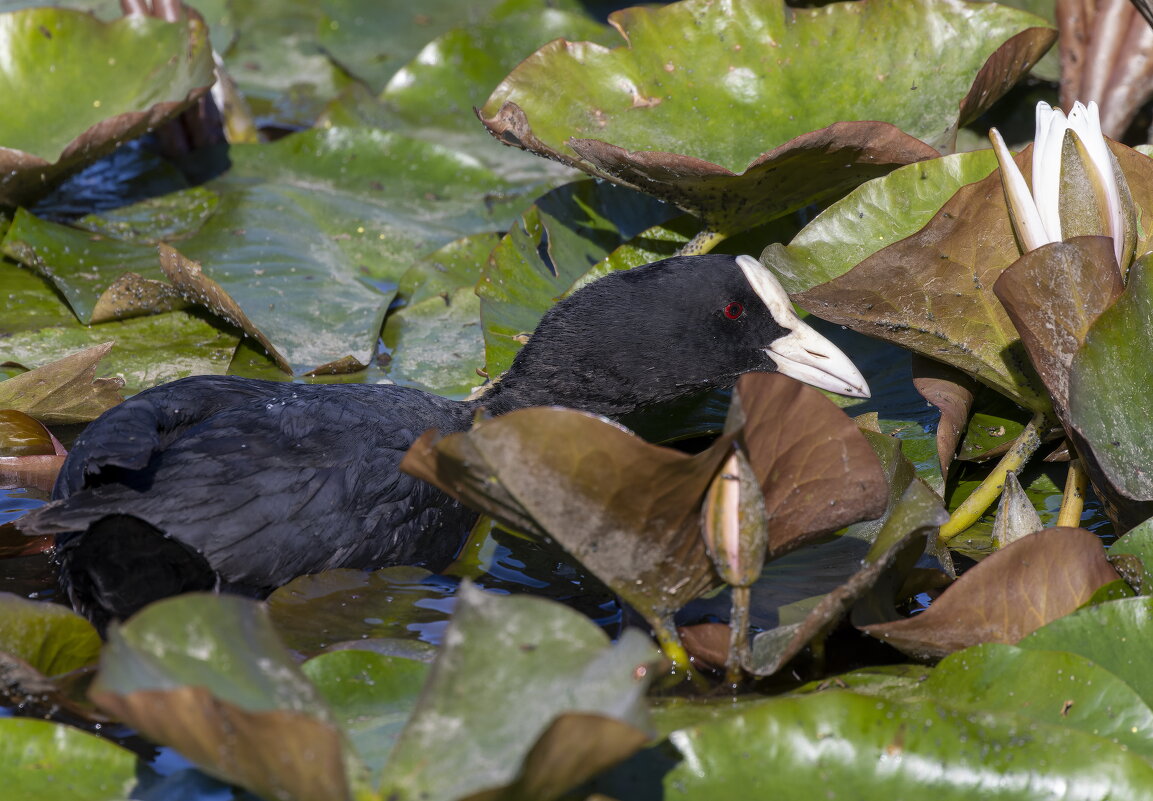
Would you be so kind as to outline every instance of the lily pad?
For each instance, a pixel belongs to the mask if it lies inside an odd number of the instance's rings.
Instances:
[[[1007,715],[979,714],[931,701],[902,702],[841,691],[831,691],[803,697],[778,699],[730,714],[720,721],[678,730],[669,737],[683,758],[663,779],[665,798],[722,801],[769,795],[776,799],[812,799],[815,776],[825,788],[863,798],[933,798],[942,801],[961,801],[975,797],[1012,801],[1059,797],[1081,801],[1102,801],[1115,795],[1140,797],[1153,782],[1153,770],[1145,760],[1107,739],[1065,727],[1032,725]]]
[[[1014,83],[1051,45],[1056,33],[1039,17],[989,4],[963,6],[884,0],[863,5],[834,4],[818,9],[789,9],[784,2],[740,2],[721,5],[692,0],[655,9],[635,8],[614,13],[612,22],[629,44],[611,50],[590,43],[552,42],[524,61],[491,95],[479,115],[501,141],[568,163],[594,175],[640,188],[710,221],[713,228],[729,233],[756,225],[812,202],[833,197],[898,166],[951,150],[957,126],[978,115]],[[867,75],[848,85],[843,75],[859,75],[862,62],[871,65]]]
[[[193,374],[224,374],[239,340],[238,335],[220,330],[202,319],[181,311],[89,326],[73,325],[27,331],[0,340],[0,361],[11,361],[26,365],[46,362],[59,357],[60,353],[114,341],[115,346],[100,363],[97,380],[114,377],[123,382],[123,394],[133,394],[143,389]]]
[[[150,772],[131,751],[101,737],[67,726],[40,720],[21,718],[1,718],[0,724],[0,773],[3,777],[6,794],[15,799],[37,799],[41,801],[119,801],[133,796],[140,786],[140,777]]]
[[[7,335],[22,331],[72,324],[76,319],[67,304],[62,301],[50,283],[41,276],[6,259],[0,259],[0,283],[5,289],[0,295],[0,334]],[[5,227],[0,223],[0,231]]]
[[[917,692],[953,707],[968,708],[975,712],[994,710],[1053,726],[1068,727],[1110,739],[1149,759],[1153,757],[1153,713],[1148,702],[1120,678],[1086,656],[1061,650],[1030,649],[991,643],[973,647],[947,657],[934,670]]]
[[[123,400],[120,390],[125,383],[117,378],[96,378],[96,366],[106,357],[114,345],[110,341],[59,359],[0,382],[0,408],[19,410],[44,423],[55,424],[89,422]]]
[[[396,383],[420,388],[440,395],[462,397],[469,395],[483,380],[480,374],[484,361],[484,343],[480,318],[480,301],[472,287],[456,290],[446,297],[435,297],[407,307],[389,315],[383,334],[383,342],[391,354],[388,375]]]
[[[1098,538],[1082,528],[1052,528],[1031,534],[996,552],[962,575],[929,609],[911,618],[861,627],[866,632],[917,658],[938,658],[965,647],[987,642],[1013,644],[1038,628],[1079,608],[1102,585],[1118,579],[1116,572],[1108,563]]]
[[[607,420],[573,410],[541,407],[518,410],[477,424],[468,432],[440,438],[436,432],[427,432],[409,449],[401,469],[440,487],[467,504],[519,530],[557,540],[589,570],[655,624],[684,604],[718,583],[699,533],[699,506],[717,469],[728,454],[729,438],[721,438],[713,447],[695,456],[652,445]]]
[[[124,242],[40,219],[20,208],[0,246],[3,253],[44,275],[67,300],[79,321],[86,324],[170,311],[187,305],[175,288],[166,281],[153,246]]]
[[[302,664],[301,670],[317,688],[370,773],[370,782],[374,785],[380,782],[380,772],[415,705],[429,672],[429,665],[424,662],[359,650],[343,650],[318,656]]]
[[[218,595],[190,594],[154,603],[121,627],[113,627],[101,658],[100,673],[89,694],[97,704],[156,742],[172,746],[211,775],[241,785],[262,796],[285,799],[350,798],[340,732],[315,688],[306,680],[276,636],[263,607],[247,599]]]
[[[1102,313],[1113,304],[1124,288],[1124,282],[1113,257],[1112,239],[1104,237],[1078,237],[1065,242],[1054,243],[1027,254],[1004,271],[994,286],[994,290],[1010,316],[1032,361],[1052,398],[1055,410],[1063,421],[1068,420],[1069,390],[1069,373],[1074,356],[1084,343],[1089,329]]]
[[[553,799],[605,766],[606,749],[618,761],[638,749],[646,739],[648,726],[644,699],[656,653],[649,638],[631,629],[614,645],[591,621],[559,604],[526,596],[497,597],[466,584],[461,588],[458,607],[440,655],[412,717],[395,746],[385,772],[381,796],[398,799],[452,799],[516,783],[537,791],[520,797]],[[448,770],[429,754],[452,754],[453,770]],[[522,759],[530,760],[524,773],[537,778],[528,782],[517,770]],[[565,721],[559,716],[580,713],[582,719]],[[547,759],[546,765],[532,770],[532,760]],[[596,722],[608,718],[611,735]],[[508,716],[508,703],[515,703],[517,714]]]
[[[1084,439],[1088,452],[1083,454],[1124,498],[1134,501],[1153,501],[1153,433],[1149,417],[1139,411],[1146,407],[1149,383],[1147,374],[1138,368],[1153,355],[1153,346],[1148,337],[1134,332],[1153,331],[1153,259],[1144,256],[1130,267],[1127,286],[1119,298],[1090,325],[1084,345],[1073,357],[1069,380],[1069,423]]]
[[[60,605],[29,600],[7,593],[0,593],[0,606],[3,610],[0,620],[0,652],[18,658],[45,676],[56,676],[95,663],[100,653],[102,643],[99,636],[89,622],[70,610]]]
[[[46,192],[58,179],[182,112],[213,84],[213,62],[205,25],[195,14],[176,24],[138,15],[104,23],[89,14],[65,9],[38,8],[0,14],[0,50],[8,54],[0,75],[0,91],[13,108],[20,108],[22,113],[5,115],[0,130],[0,205],[21,205]]]
[[[1083,608],[1036,631],[1020,641],[1019,646],[1023,648],[1062,651],[1081,655],[1113,673],[1137,692],[1146,704],[1153,705],[1153,677],[1143,667],[1144,646],[1153,623],[1153,598],[1141,596]]]
[[[1007,267],[1017,261],[1019,252],[1009,221],[999,172],[963,187],[945,203],[919,231],[873,253],[851,269],[851,260],[836,263],[835,273],[824,283],[811,286],[795,296],[796,303],[821,317],[897,344],[956,367],[1033,411],[1049,411],[1048,396],[1030,363],[1009,316],[993,292],[993,285]],[[1145,185],[1153,176],[1153,160],[1116,143],[1112,148],[1133,190],[1134,201],[1144,215],[1153,211],[1153,195]],[[832,217],[825,235],[864,256],[873,249],[868,235],[862,237],[846,224],[836,228]],[[1017,164],[1028,166],[1031,158],[1031,146],[1017,156]],[[1147,250],[1149,230],[1140,235],[1136,252]],[[811,237],[820,236],[820,226],[814,221]],[[776,259],[771,251],[763,256],[771,266]]]
[[[943,479],[947,478],[949,468],[966,429],[978,385],[965,373],[930,359],[914,355],[912,360],[913,384],[921,395],[940,410],[941,416],[936,428],[936,443]]]

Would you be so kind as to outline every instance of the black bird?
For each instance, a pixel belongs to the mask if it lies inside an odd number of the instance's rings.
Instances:
[[[603,277],[557,303],[544,317],[505,375],[474,400],[456,401],[393,385],[305,385],[216,376],[194,376],[142,392],[98,418],[76,442],[55,484],[53,501],[20,519],[21,529],[33,534],[54,534],[62,584],[75,607],[100,627],[162,597],[192,590],[223,589],[261,595],[299,575],[340,567],[372,568],[405,563],[441,569],[453,559],[476,515],[431,486],[397,470],[402,456],[419,435],[432,427],[446,433],[468,430],[479,407],[495,415],[530,406],[559,405],[616,418],[647,406],[715,387],[731,386],[743,372],[777,371],[822,388],[851,396],[869,397],[865,379],[842,352],[796,316],[784,290],[768,270],[750,256],[709,255],[676,257]]]

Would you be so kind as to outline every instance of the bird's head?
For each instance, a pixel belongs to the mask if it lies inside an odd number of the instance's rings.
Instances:
[[[870,397],[865,379],[841,350],[797,316],[782,285],[766,267],[750,256],[706,255],[675,257],[603,277],[557,303],[544,317],[491,397],[495,414],[524,405],[562,405],[614,416],[645,406],[716,387],[731,386],[741,374],[754,371],[779,372],[817,387],[853,397]]]

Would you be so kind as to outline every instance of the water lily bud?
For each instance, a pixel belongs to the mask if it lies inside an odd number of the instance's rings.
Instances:
[[[1123,273],[1134,255],[1136,243],[1136,217],[1134,204],[1124,176],[1101,131],[1097,105],[1076,103],[1067,117],[1062,111],[1042,102],[1037,107],[1032,167],[1032,187],[1030,191],[998,132],[994,129],[989,133],[1000,167],[1013,225],[1024,253],[1046,244],[1084,235],[1111,236],[1114,241],[1114,254]]]
[[[731,585],[739,587],[748,586],[755,582],[762,570],[768,543],[768,527],[763,492],[748,460],[734,443],[733,451],[711,483],[702,508],[701,526],[707,551],[722,579]]]

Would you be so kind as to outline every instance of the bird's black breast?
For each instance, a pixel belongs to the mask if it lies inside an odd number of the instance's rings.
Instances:
[[[53,494],[59,500],[35,514],[27,528],[58,534],[61,549],[67,549],[70,539],[106,515],[133,515],[202,555],[224,582],[258,588],[274,587],[298,575],[335,567],[368,567],[399,563],[444,566],[454,555],[473,515],[427,484],[398,471],[399,462],[413,441],[429,427],[451,432],[469,427],[468,406],[402,387],[361,385],[311,386],[207,377],[186,380],[139,395],[92,425],[70,455]]]

